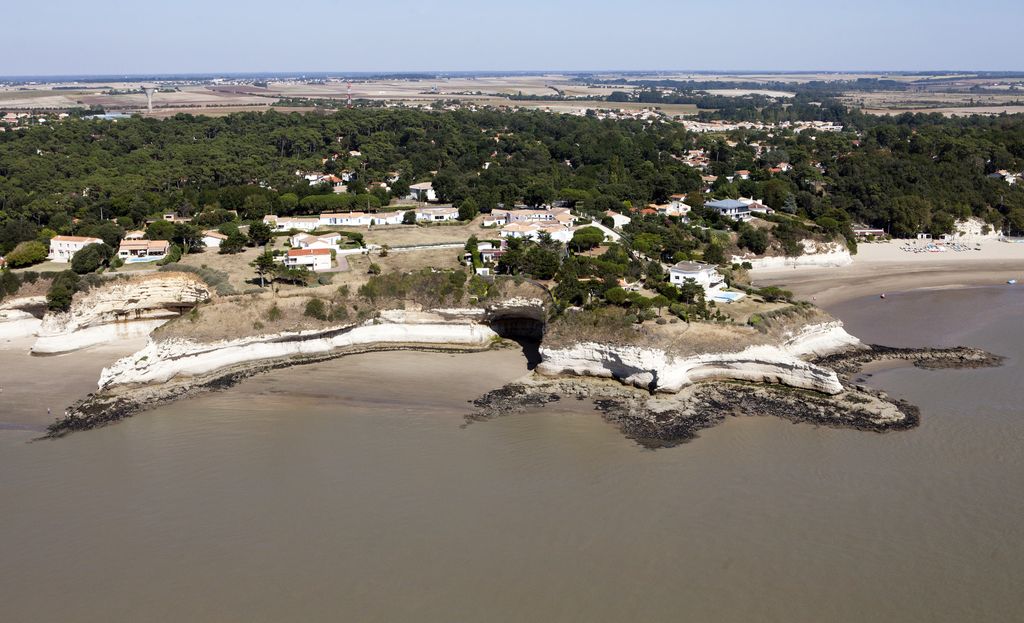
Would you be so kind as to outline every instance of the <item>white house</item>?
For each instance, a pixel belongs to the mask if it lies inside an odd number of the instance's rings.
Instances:
[[[340,242],[342,235],[338,233],[332,233],[316,236],[305,233],[300,233],[290,237],[290,243],[293,248],[308,249],[325,249],[338,251]]]
[[[688,280],[693,280],[704,288],[706,295],[710,295],[717,290],[725,289],[725,280],[715,267],[708,264],[696,262],[680,262],[670,267],[670,282],[675,285],[682,285]]]
[[[1022,179],[1023,174],[1016,174],[1006,170],[1000,170],[988,175],[989,178],[998,179],[1004,181],[1008,184],[1013,185]]]
[[[320,215],[318,221],[321,226],[361,226],[368,227],[371,225],[386,225],[403,224],[404,212],[400,211],[391,211],[389,212],[378,212],[374,213],[358,212],[336,213],[325,213]]]
[[[276,231],[289,231],[293,229],[303,231],[313,231],[321,224],[319,218],[315,217],[281,217],[274,215],[268,215],[263,218],[263,222]]]
[[[664,213],[666,216],[676,216],[685,217],[693,209],[685,203],[686,195],[684,194],[674,194],[669,197],[670,201]]]
[[[610,217],[613,222],[613,228],[620,229],[631,222],[631,218],[617,212],[611,210],[605,211],[605,216]]]
[[[774,214],[775,210],[769,207],[761,200],[750,198],[741,197],[737,200],[742,203],[746,204],[750,212],[759,215],[767,215]]]
[[[492,227],[507,225],[507,218],[505,213],[496,211],[489,214],[484,215],[482,222],[482,227]]]
[[[436,194],[432,186],[432,182],[424,182],[410,185],[407,199],[416,201],[427,202],[433,202],[437,200]]]
[[[219,248],[223,241],[225,241],[229,237],[215,230],[208,230],[203,232],[202,241],[207,248]]]
[[[705,208],[716,211],[723,216],[746,222],[752,218],[751,211],[748,205],[738,200],[730,199],[724,199],[704,204]]]
[[[308,248],[306,249],[290,249],[287,254],[284,260],[284,265],[289,268],[306,268],[315,272],[330,270],[332,263],[331,251],[328,249],[320,249]]]
[[[554,240],[561,242],[569,242],[572,238],[574,233],[574,229],[561,226],[562,225],[546,225],[538,223],[531,223],[515,222],[505,226],[500,230],[499,235],[503,238],[515,238],[531,240],[538,239],[542,233],[547,233]]]
[[[69,262],[75,253],[90,244],[103,243],[102,239],[92,237],[70,236],[59,235],[54,237],[50,240],[48,259],[55,262],[64,263]]]
[[[435,207],[431,208],[419,208],[415,211],[417,221],[441,222],[446,221],[454,221],[458,220],[458,209],[451,207]]]
[[[171,244],[165,240],[122,240],[119,246],[118,252],[118,256],[127,263],[149,262],[163,259],[167,254]]]
[[[495,210],[490,214],[494,218],[500,218],[504,217],[506,223],[535,222],[557,222],[567,226],[571,225],[574,220],[568,208],[553,208],[549,209],[523,209],[509,210],[503,209]]]

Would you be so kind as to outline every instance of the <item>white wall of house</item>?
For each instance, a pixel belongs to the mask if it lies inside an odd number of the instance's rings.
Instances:
[[[675,285],[680,285],[686,282],[688,279],[696,282],[703,287],[706,292],[722,289],[725,287],[724,279],[714,267],[707,266],[699,269],[685,268],[680,268],[674,266],[670,268],[670,282]]]
[[[63,239],[60,235],[50,240],[48,259],[54,262],[62,263],[66,263],[70,261],[74,254],[89,244],[102,243],[103,241],[97,238],[87,238],[83,240],[71,240]]]
[[[446,209],[442,208],[438,209],[425,208],[416,210],[416,217],[418,221],[438,222],[449,221],[454,221],[458,220],[458,211],[454,209]]]
[[[292,268],[299,268],[304,267],[315,272],[325,271],[331,269],[331,256],[328,254],[314,255],[287,256],[284,261],[285,266]]]

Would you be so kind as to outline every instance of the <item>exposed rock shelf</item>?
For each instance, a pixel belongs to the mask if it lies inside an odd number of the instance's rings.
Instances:
[[[778,383],[835,395],[844,389],[834,370],[802,360],[809,355],[820,356],[842,351],[866,348],[857,339],[847,333],[837,321],[806,326],[779,345],[757,345],[735,352],[709,353],[682,357],[654,348],[599,344],[587,342],[561,348],[540,348],[542,361],[537,372],[548,376],[569,375],[614,378],[633,386],[658,392],[674,393],[697,382],[713,380],[731,380]]]
[[[594,375],[602,378],[556,379],[535,374],[476,399],[473,421],[516,413],[567,398],[592,401],[605,419],[616,424],[625,435],[648,447],[673,445],[693,439],[700,430],[714,426],[733,415],[772,415],[791,421],[879,432],[915,428],[919,422],[919,409],[904,401],[891,399],[885,394],[861,385],[849,386],[842,383],[838,392],[825,392],[795,386],[780,378],[781,384],[750,383],[745,379],[710,383],[688,384],[675,393],[643,391],[625,385],[604,375]],[[868,363],[887,360],[904,360],[926,368],[975,368],[1001,365],[1002,358],[977,349],[963,347],[947,349],[915,349],[873,346],[852,349],[817,357],[812,365],[829,371],[839,383]],[[628,378],[614,377],[634,385]]]

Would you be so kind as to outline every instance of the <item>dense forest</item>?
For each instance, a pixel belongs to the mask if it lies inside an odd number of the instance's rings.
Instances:
[[[501,204],[567,202],[590,214],[665,201],[672,193],[690,193],[687,201],[699,209],[704,199],[753,195],[779,211],[847,228],[854,222],[885,228],[897,236],[948,231],[954,218],[973,214],[1014,233],[1024,232],[1024,185],[1013,186],[986,176],[997,169],[1024,170],[1024,116],[948,119],[933,114],[865,119],[856,112],[843,111],[847,132],[738,131],[723,135],[693,134],[673,122],[616,121],[539,112],[465,111],[442,112],[358,108],[322,114],[241,113],[219,118],[181,115],[165,120],[134,118],[117,121],[77,119],[0,133],[0,255],[21,243],[59,233],[89,234],[114,222],[121,229],[142,226],[146,219],[170,210],[189,215],[204,213],[213,226],[233,209],[243,221],[272,213],[317,212],[317,208],[380,209],[393,197],[405,195],[409,184],[431,180],[441,200],[485,212]],[[330,187],[312,186],[295,172],[353,173],[347,196],[333,199]],[[690,149],[704,149],[710,159],[707,173],[721,176],[706,196],[700,171],[681,162]],[[752,171],[751,179],[729,182],[725,177],[742,168]],[[782,174],[768,169],[781,161],[793,167]]]

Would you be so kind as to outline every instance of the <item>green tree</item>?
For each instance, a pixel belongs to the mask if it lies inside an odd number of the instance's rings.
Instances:
[[[476,217],[479,211],[476,201],[473,198],[469,197],[460,202],[458,209],[458,215],[460,220],[465,221],[469,221]]]
[[[403,215],[403,224],[412,225],[416,224],[417,219],[416,218],[416,212],[412,210],[407,210]]]
[[[524,202],[530,206],[540,206],[548,203],[555,197],[555,191],[550,185],[539,182],[537,182],[530,185],[525,192],[523,196]]]
[[[725,258],[724,251],[721,245],[715,243],[711,243],[704,249],[703,260],[707,263],[715,265],[719,265],[725,263]]]
[[[576,230],[568,245],[572,249],[577,252],[591,249],[601,244],[604,240],[604,232],[596,227],[588,226]]]
[[[219,254],[236,254],[242,252],[248,241],[248,238],[240,232],[236,231],[228,236],[226,240],[222,241],[219,250]]]
[[[251,194],[245,198],[242,205],[241,215],[244,219],[251,220],[260,219],[273,211],[273,206],[269,198],[262,194]]]
[[[272,239],[272,231],[269,225],[259,221],[251,223],[248,230],[248,237],[249,243],[255,246],[264,246]]]
[[[175,224],[168,221],[159,220],[148,225],[145,231],[146,238],[150,240],[162,240],[173,241],[175,234]]]
[[[260,286],[265,288],[265,277],[268,275],[273,275],[277,267],[277,265],[271,252],[267,251],[256,257],[250,264],[256,271],[260,279]]]
[[[98,223],[94,223],[78,227],[78,235],[92,237],[96,237],[102,239],[104,243],[111,247],[117,247],[125,232],[119,225],[108,221]]]
[[[80,275],[94,272],[109,261],[114,254],[114,249],[104,243],[94,243],[85,246],[73,255],[71,262],[71,267],[74,272]]]

